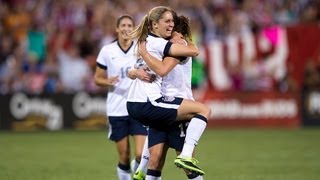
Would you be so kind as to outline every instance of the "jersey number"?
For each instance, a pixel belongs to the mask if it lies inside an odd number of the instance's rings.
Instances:
[[[120,72],[121,74],[121,78],[126,78],[129,70],[131,67],[122,67],[120,71],[122,72]]]

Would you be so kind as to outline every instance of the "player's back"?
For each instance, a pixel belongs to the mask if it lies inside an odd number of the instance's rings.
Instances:
[[[172,96],[184,98],[189,99],[194,99],[192,93],[191,86],[192,66],[192,59],[193,58],[189,57],[188,58],[175,66],[167,75],[163,77],[162,88],[161,90],[164,96]]]

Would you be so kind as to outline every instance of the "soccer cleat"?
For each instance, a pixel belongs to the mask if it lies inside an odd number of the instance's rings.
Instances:
[[[145,176],[146,176],[144,172],[140,170],[136,172],[135,173],[133,176],[133,180],[145,180]]]
[[[190,171],[199,175],[204,175],[205,173],[201,168],[197,166],[198,162],[195,158],[186,158],[178,156],[174,161],[174,163],[177,167],[182,168],[188,171]]]

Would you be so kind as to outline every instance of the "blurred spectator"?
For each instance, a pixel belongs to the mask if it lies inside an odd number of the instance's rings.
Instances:
[[[9,1],[10,3],[8,4],[9,10],[8,14],[6,14],[4,18],[4,22],[5,32],[8,34],[12,34],[14,38],[14,40],[18,41],[19,43],[23,43],[25,40],[32,20],[29,13],[26,8],[26,1],[22,0],[15,0],[13,1]]]
[[[320,90],[320,60],[319,62],[311,60],[308,60],[305,67],[304,76],[304,90]]]
[[[44,31],[42,30],[41,29],[41,25],[37,23],[33,23],[28,33],[27,38],[27,48],[28,54],[33,56],[35,59],[35,61],[40,62],[44,61],[46,54],[46,43],[47,43],[46,39],[46,35]]]
[[[63,92],[63,87],[61,81],[59,77],[59,69],[58,62],[51,56],[47,56],[47,58],[43,66],[43,70],[46,74],[47,76],[43,91],[48,94]]]
[[[242,90],[247,91],[269,91],[274,90],[274,80],[270,71],[269,73],[266,68],[266,62],[265,64],[263,60],[254,60],[252,61],[248,61],[244,64],[243,68]]]
[[[287,68],[288,66],[286,74],[278,83],[278,90],[281,92],[295,92],[299,90],[298,86],[296,82],[293,78],[293,76],[294,70],[292,65],[288,63]]]
[[[298,20],[298,1],[286,0],[285,0],[283,4],[279,4],[279,6],[275,8],[277,8],[277,10],[274,16],[275,20],[275,22],[280,24],[287,25],[291,25],[297,22]]]
[[[18,45],[14,45],[13,48],[12,52],[10,53],[2,64],[0,70],[0,93],[5,94],[13,92],[21,91],[25,90],[23,78],[24,72],[23,74],[22,67],[23,67],[22,62],[25,58],[25,55],[23,47]]]
[[[43,91],[44,85],[46,81],[46,75],[44,72],[42,68],[42,63],[41,65],[38,61],[38,56],[32,53],[30,53],[26,59],[27,66],[24,72],[23,78],[24,86],[24,91],[31,94],[41,94]]]
[[[310,23],[319,21],[320,17],[320,4],[319,0],[314,0],[316,1],[310,1],[302,12],[301,17],[301,22],[306,23]]]
[[[242,91],[244,88],[244,75],[243,71],[241,67],[236,65],[230,65],[232,66],[228,67],[228,73],[229,73],[232,84],[232,90],[237,91]]]
[[[8,36],[3,35],[1,36],[0,37],[0,67],[5,64],[8,58],[12,53],[15,44],[13,39],[12,36],[8,35]],[[1,73],[1,69],[0,71]]]
[[[61,80],[62,84],[63,87],[66,92],[72,92],[85,90],[85,86],[89,80],[90,74],[90,69],[85,59],[80,56],[80,52],[78,44],[76,42],[70,41],[69,44],[64,44],[68,42],[67,41],[65,41],[67,36],[67,34],[61,34],[56,45],[57,45],[57,57],[59,64],[59,76]],[[64,45],[66,45],[65,49]]]
[[[203,62],[197,58],[193,58],[192,61],[192,76],[191,83],[192,89],[195,89],[199,87],[203,84],[205,75],[204,66]]]

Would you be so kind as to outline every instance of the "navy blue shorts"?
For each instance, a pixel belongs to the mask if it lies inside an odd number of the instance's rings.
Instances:
[[[182,98],[177,98],[173,97],[169,98],[163,97],[158,99],[154,102],[153,103],[149,102],[127,102],[127,109],[130,116],[136,119],[137,119],[143,124],[152,128],[154,128],[158,130],[166,131],[170,128],[168,127],[175,122],[177,115],[177,110],[183,100]]]
[[[177,121],[173,123],[167,131],[163,131],[152,128],[149,128],[148,137],[148,146],[149,148],[155,145],[162,143],[167,143],[169,147],[181,152],[183,147],[186,134],[186,130],[188,125],[190,121]]]
[[[147,135],[147,130],[145,126],[144,126],[138,121],[134,119],[129,116],[122,116],[120,117],[110,116],[108,117],[109,121],[109,127],[108,138],[111,140],[116,142],[130,135]]]

